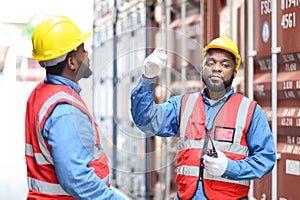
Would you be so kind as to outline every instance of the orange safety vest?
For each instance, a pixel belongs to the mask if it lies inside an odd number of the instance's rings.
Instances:
[[[200,171],[200,160],[206,132],[206,119],[203,99],[200,93],[186,94],[182,100],[180,118],[180,135],[179,150],[177,154],[177,173],[176,182],[178,186],[178,197],[183,200],[191,199],[195,194],[198,186]],[[235,92],[222,107],[215,117],[210,136],[214,143],[217,149],[221,150],[230,160],[240,160],[246,158],[249,153],[246,136],[252,117],[255,108],[256,102],[249,99]],[[203,178],[203,182],[204,193],[208,199],[237,199],[247,197],[250,186],[250,180],[232,180],[208,174],[204,168]],[[208,142],[208,148],[211,148],[211,144]]]
[[[108,184],[109,174],[108,159],[106,155],[103,151],[100,145],[100,138],[96,123],[94,121],[85,104],[79,95],[68,87],[64,85],[49,84],[42,82],[34,89],[27,102],[25,135],[26,145],[25,149],[26,157],[27,171],[28,189],[29,187],[28,199],[36,199],[40,200],[53,199],[75,199],[65,192],[59,183],[57,178],[49,145],[42,135],[44,125],[47,119],[57,104],[62,103],[67,103],[72,105],[79,109],[89,117],[93,124],[95,136],[94,159],[89,163],[89,167],[93,167],[96,175]]]

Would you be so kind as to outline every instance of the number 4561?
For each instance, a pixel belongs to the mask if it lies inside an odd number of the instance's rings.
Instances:
[[[283,28],[284,29],[291,28],[296,26],[296,15],[294,11],[293,13],[289,13],[285,14],[282,15],[281,24],[281,25]]]

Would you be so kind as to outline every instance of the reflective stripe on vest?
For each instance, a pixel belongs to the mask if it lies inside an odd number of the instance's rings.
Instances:
[[[182,165],[178,167],[177,170],[177,174],[185,175],[190,176],[194,176],[198,177],[199,176],[199,172],[200,168],[197,166],[192,166]]]
[[[59,99],[64,99],[68,100],[77,104],[81,107],[86,109],[86,106],[79,100],[78,100],[72,96],[64,92],[58,92],[48,99],[42,106],[38,115],[38,122],[37,126],[39,146],[42,153],[38,153],[31,156],[37,156],[34,158],[40,162],[39,164],[52,164],[53,166],[53,160],[51,155],[46,145],[45,141],[43,137],[41,128],[43,128],[43,124],[39,124],[43,121],[44,118],[48,116],[48,110],[51,105],[55,104],[55,102]],[[96,151],[93,152],[99,157],[100,153]],[[28,154],[26,150],[26,155],[30,155],[30,151],[29,150]],[[30,147],[25,149],[30,150]],[[31,146],[32,154],[33,152],[32,148]],[[96,128],[93,125],[94,129]]]
[[[28,188],[32,190],[34,190],[44,194],[53,195],[63,195],[70,196],[69,194],[65,192],[63,188],[62,188],[60,184],[56,184],[44,182],[33,178],[32,177],[28,177],[27,180],[28,184]],[[101,179],[107,186],[109,183],[109,175],[102,179]]]
[[[57,103],[63,102],[68,103],[79,109],[83,112],[88,115],[92,123],[96,139],[96,143],[94,147],[94,160],[89,164],[91,164],[95,161],[103,163],[103,166],[106,166],[108,170],[106,174],[106,169],[103,170],[101,177],[97,174],[102,181],[108,185],[109,181],[109,170],[106,162],[102,160],[102,156],[106,158],[106,156],[102,149],[100,145],[100,139],[98,134],[97,126],[92,117],[89,113],[87,108],[80,96],[74,93],[74,96],[69,94],[69,89],[67,89],[66,92],[56,92],[51,96],[42,104],[41,103],[37,115],[38,119],[36,124],[36,131],[37,141],[39,149],[36,153],[34,150],[32,144],[26,142],[25,150],[26,156],[35,158],[34,159],[35,164],[40,165],[53,165],[53,160],[51,154],[48,149],[49,147],[42,135],[43,126],[47,118],[52,111],[52,110]],[[59,183],[48,182],[40,180],[36,178],[31,177],[27,176],[29,189],[34,190],[41,193],[52,195],[68,195],[63,189]],[[92,167],[97,167],[100,165],[96,163]],[[46,88],[45,87],[44,92]]]
[[[237,151],[240,154],[247,156],[249,152],[247,147],[239,145],[241,141],[243,134],[243,130],[245,127],[247,116],[248,110],[251,102],[244,97],[241,102],[236,119],[236,122],[235,127],[240,127],[241,129],[240,130],[236,130],[234,137],[235,142],[233,143],[226,143],[222,142],[214,141],[214,144],[221,150],[225,150],[228,152],[236,153]],[[203,146],[203,141],[201,140],[186,140],[182,141],[182,139],[179,144],[179,149],[192,148],[202,148]],[[188,114],[190,115],[196,103],[196,101],[194,101],[195,95],[190,95],[188,101],[187,100],[188,104],[191,97],[193,100],[189,102],[194,102],[194,104],[190,105],[187,104],[186,109],[190,110],[188,111],[190,112],[183,112],[183,114]],[[189,116],[182,116],[181,120],[182,120],[181,124],[182,123],[186,125],[188,122]],[[180,135],[185,134],[186,126],[181,129],[180,130]],[[209,142],[208,147],[211,148],[210,143]],[[181,137],[181,139],[183,138],[185,137]]]
[[[180,159],[180,165],[177,166],[177,174],[180,175],[176,178],[178,186],[178,194],[180,198],[187,199],[192,197],[196,189],[197,185],[194,184],[195,180],[199,177],[200,165],[200,156],[204,141],[205,123],[203,124],[202,118],[198,116],[205,116],[204,105],[202,97],[197,92],[184,97],[182,103],[183,110],[181,111],[180,124],[180,140],[178,146],[180,153],[178,155]],[[212,134],[223,133],[221,132],[215,132],[218,127],[220,131],[227,128],[234,131],[230,137],[234,140],[231,142],[227,142],[214,140],[214,145],[220,150],[229,155],[234,159],[247,157],[250,153],[245,140],[245,135],[248,128],[255,105],[255,103],[239,94],[234,94],[223,106],[217,114],[214,120],[212,130]],[[217,181],[216,184],[229,183],[235,185],[234,187],[240,186],[244,189],[250,186],[250,181],[246,180],[233,180],[212,176],[204,171],[204,182],[209,181]],[[198,121],[192,121],[199,118],[201,121],[197,126],[198,133],[190,133],[190,131],[195,130],[196,125],[191,129],[186,125],[189,123],[193,123]],[[231,111],[230,107],[224,107],[227,106],[231,106],[236,105],[239,107],[234,107],[233,112],[229,112]],[[197,140],[190,137],[192,135],[199,138]],[[224,132],[225,134],[220,136],[224,137],[228,136],[226,132]],[[208,143],[208,148],[212,148],[211,143]],[[204,187],[210,187],[211,182]],[[226,112],[230,113],[225,117]],[[186,152],[188,157],[184,157]],[[185,187],[189,184],[189,189]],[[244,193],[236,194],[238,196]],[[197,152],[198,155],[193,155]],[[191,157],[193,159],[187,159]]]
[[[45,194],[54,195],[63,195],[70,196],[69,194],[64,191],[62,187],[58,184],[54,184],[41,181],[34,179],[30,177],[27,178],[28,184],[28,188]]]
[[[188,122],[189,117],[191,114],[198,98],[200,93],[193,93],[191,94],[190,94],[186,104],[185,110],[183,112],[182,119],[181,117],[180,132],[180,138],[183,139],[184,139],[186,127]]]
[[[31,144],[26,144],[25,147],[25,151],[27,156],[31,156],[35,158],[35,162],[38,164],[49,164],[49,161],[45,159],[44,155],[41,153],[35,153],[34,154],[33,149]]]
[[[35,158],[35,161],[38,165],[43,164],[48,164],[50,163],[46,160],[45,160],[44,156],[40,153],[33,153],[33,149],[31,144],[26,144],[25,147],[26,154],[27,156],[31,156]],[[96,148],[94,152],[94,156],[96,156],[96,158],[101,157],[102,154],[104,153],[102,149],[97,150]],[[106,184],[110,183],[109,182],[109,175],[105,176],[107,177],[101,178],[101,180]],[[31,179],[33,179],[32,177]]]
[[[200,168],[201,167],[193,166],[182,165],[177,168],[177,174],[179,174],[189,176],[193,176],[197,177],[199,176],[199,172]],[[240,184],[243,185],[248,186],[250,185],[250,181],[248,180],[238,180],[225,179],[219,176],[213,176],[206,172],[206,170],[204,170],[204,175],[205,179],[212,180],[216,180],[225,182],[230,183]]]
[[[224,182],[238,184],[248,186],[250,185],[250,180],[235,180],[223,178],[219,176],[213,176],[206,172],[206,170],[204,170],[204,175],[205,179],[212,180],[214,180],[215,182],[215,180]]]
[[[215,146],[218,146],[220,150],[221,149],[229,149],[231,150],[227,152],[234,152],[232,153],[238,152],[243,155],[247,156],[248,154],[248,148],[235,143],[227,143],[216,141],[214,141]],[[203,146],[204,140],[186,140],[180,143],[179,143],[178,147],[179,149],[196,148],[202,148]],[[212,148],[211,143],[208,143],[208,148]]]

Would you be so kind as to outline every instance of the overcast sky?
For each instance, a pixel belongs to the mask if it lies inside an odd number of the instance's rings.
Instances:
[[[37,20],[42,19],[47,15],[55,15],[60,14],[69,16],[73,20],[84,30],[90,30],[92,26],[93,16],[93,0],[8,0],[0,0],[0,22],[7,22],[26,23],[33,16],[38,16]]]
[[[26,41],[22,40],[20,30],[17,30],[16,27],[10,26],[5,26],[5,24],[10,23],[16,23],[25,24],[32,20],[31,23],[36,24],[49,17],[49,16],[60,15],[65,15],[75,22],[83,32],[92,32],[93,22],[93,4],[94,0],[0,0],[0,46],[10,46],[13,50],[16,55],[25,55],[31,58],[31,41]],[[87,47],[91,42],[91,37],[86,41]]]

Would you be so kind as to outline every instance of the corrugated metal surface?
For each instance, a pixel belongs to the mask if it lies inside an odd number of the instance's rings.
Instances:
[[[271,120],[271,113],[268,113],[266,109],[267,108],[271,109],[271,50],[271,19],[270,4],[263,4],[263,1],[253,1],[254,5],[254,49],[257,53],[254,64],[254,98],[262,107],[268,117],[268,120]],[[266,195],[267,198],[271,198],[271,181],[272,179],[271,174],[267,174],[264,178],[258,179],[254,181],[254,197],[259,199]],[[265,82],[269,80],[269,84]]]
[[[281,53],[279,54],[278,73],[278,103],[279,107],[278,112],[278,151],[281,155],[281,158],[278,162],[278,198],[295,199],[300,199],[299,184],[300,186],[300,106],[299,102],[300,98],[300,39],[299,35],[300,31],[300,1],[277,1],[278,13],[278,44],[281,48]]]
[[[277,112],[278,132],[278,147],[277,151],[282,157],[278,160],[277,177],[277,195],[278,199],[300,199],[300,194],[298,190],[300,182],[300,106],[299,102],[300,98],[300,26],[298,22],[300,21],[300,3],[298,0],[294,1],[277,1],[277,13],[278,46],[282,49],[278,56],[278,71],[277,84],[278,108]],[[262,107],[271,125],[272,108],[271,110],[271,88],[272,84],[271,65],[271,5],[270,1],[254,1],[254,6],[255,12],[254,17],[255,25],[254,47],[257,52],[255,60],[254,91],[254,97]],[[254,196],[259,199],[265,195],[267,199],[271,198],[271,176],[267,175],[261,179],[254,181]]]
[[[99,11],[95,15],[94,44],[94,55],[93,60],[94,72],[93,81],[94,101],[93,110],[98,122],[101,133],[101,142],[105,151],[108,155],[110,162],[112,185],[120,191],[131,197],[126,199],[145,199],[146,193],[146,174],[147,170],[146,162],[147,156],[145,152],[145,140],[146,136],[137,129],[132,122],[129,111],[130,99],[129,95],[136,82],[138,76],[141,72],[140,66],[145,55],[146,34],[145,23],[145,8],[140,6],[141,1],[129,1],[131,2],[120,1],[118,5],[118,19],[116,23],[117,44],[114,43],[112,21],[114,19],[109,11],[113,9],[112,1],[104,0],[102,1],[96,1],[95,9]],[[114,61],[116,61],[118,72],[114,75]],[[117,130],[114,132],[114,123],[117,123]],[[114,86],[114,80],[118,80],[116,86]],[[117,102],[112,101],[117,97]],[[117,55],[113,54],[116,49]],[[113,95],[116,90],[116,97]],[[114,138],[118,138],[115,143]],[[116,113],[113,112],[116,107]]]

